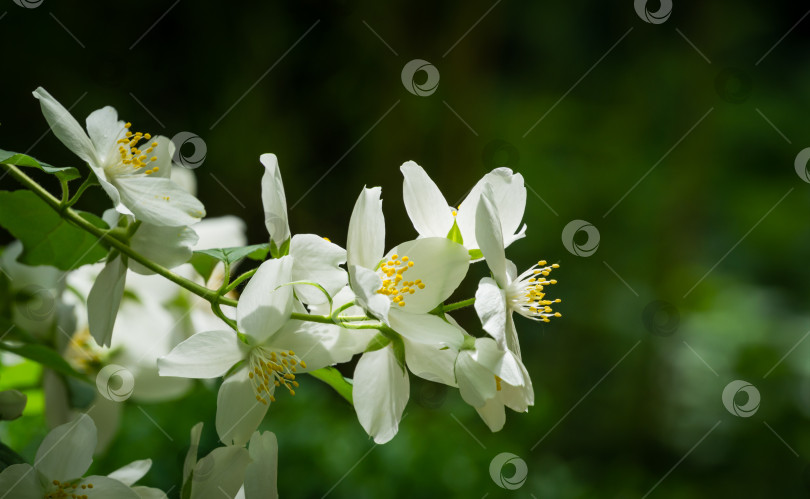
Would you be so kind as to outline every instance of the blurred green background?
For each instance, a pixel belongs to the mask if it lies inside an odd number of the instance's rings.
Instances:
[[[530,188],[525,219],[529,236],[510,247],[507,255],[522,269],[541,258],[560,263],[555,291],[563,317],[547,325],[518,320],[525,362],[535,384],[536,406],[527,414],[509,413],[504,431],[492,434],[456,392],[412,378],[411,401],[396,439],[376,447],[357,422],[352,408],[319,382],[306,378],[296,398],[280,397],[262,426],[279,435],[279,490],[285,497],[645,497],[810,497],[810,340],[810,285],[808,213],[810,186],[794,171],[794,158],[808,145],[806,115],[810,106],[809,23],[805,7],[787,2],[676,2],[670,18],[659,25],[642,21],[631,2],[241,2],[45,3],[29,10],[4,0],[0,8],[4,74],[0,96],[0,148],[22,151],[56,165],[76,165],[79,161],[50,134],[30,91],[43,85],[81,120],[94,109],[111,104],[138,129],[168,136],[187,130],[203,138],[208,153],[197,173],[199,195],[211,216],[234,214],[248,222],[250,243],[266,242],[259,188],[261,153],[276,152],[283,172],[293,233],[315,232],[343,245],[351,208],[363,185],[383,187],[387,247],[415,236],[402,204],[400,164],[411,159],[422,165],[454,204],[489,169],[506,165],[521,173]],[[169,489],[179,477],[191,425],[205,420],[204,448],[214,448],[215,387],[200,386],[179,403],[141,406],[171,437],[164,437],[134,404],[128,405],[120,435],[93,468],[107,472],[134,459],[151,457],[156,465],[143,483]],[[437,92],[425,98],[410,94],[401,83],[400,71],[412,58],[430,61],[441,73]],[[527,462],[529,477],[518,490],[503,490],[489,476],[490,461],[501,452],[512,452]],[[737,417],[725,408],[720,396],[728,383],[741,378],[761,393],[760,409],[751,417]],[[592,256],[574,256],[562,243],[563,228],[573,220],[586,220],[598,229],[601,244]],[[41,417],[30,416],[6,426],[13,447],[31,458],[46,429]],[[98,188],[81,201],[82,208],[102,211],[108,200]],[[458,295],[469,297],[485,270],[478,265]],[[472,334],[482,333],[474,313],[456,314]],[[0,189],[17,189],[10,179],[1,180]],[[587,244],[582,231],[574,242]]]

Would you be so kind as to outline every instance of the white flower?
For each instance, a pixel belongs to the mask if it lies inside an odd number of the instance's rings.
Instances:
[[[490,338],[477,338],[467,337],[464,348],[459,351],[455,364],[455,372],[461,396],[466,402],[474,407],[491,431],[497,432],[505,425],[505,405],[518,412],[526,412],[529,406],[534,405],[534,393],[528,372],[518,357],[510,351],[500,348],[496,342]]]
[[[23,244],[18,241],[13,241],[0,253],[0,279],[7,277],[11,293],[15,296],[10,308],[12,321],[16,326],[40,339],[46,339],[53,331],[54,324],[59,320],[60,300],[65,287],[64,272],[56,268],[44,265],[38,266],[31,266],[20,263],[16,261],[23,251]]]
[[[346,262],[346,251],[328,240],[313,234],[297,234],[291,238],[286,205],[286,197],[277,159],[274,154],[267,153],[259,156],[265,170],[262,180],[262,198],[265,215],[265,224],[269,234],[274,256],[282,256],[287,253],[294,257],[292,280],[317,283],[331,296],[347,284],[346,272],[338,266]],[[296,285],[294,289],[296,296],[305,304],[320,304],[328,301],[319,289],[310,285]]]
[[[552,312],[551,305],[562,300],[548,300],[545,296],[545,286],[556,284],[556,280],[546,278],[558,264],[549,265],[543,260],[518,276],[515,265],[505,257],[504,245],[498,210],[492,200],[493,191],[487,187],[485,195],[480,196],[476,218],[476,233],[480,248],[494,278],[482,278],[476,294],[475,309],[482,323],[483,329],[498,341],[499,345],[513,352],[520,358],[520,348],[512,314],[516,312],[532,320],[548,322],[550,317],[560,317],[559,313]]]
[[[32,92],[39,101],[44,115],[56,137],[66,146],[89,165],[118,212],[125,215],[134,215],[137,220],[163,226],[186,226],[194,223],[205,215],[204,208],[200,201],[170,180],[170,175],[173,146],[168,138],[129,132],[130,124],[119,121],[116,110],[109,106],[95,111],[87,117],[87,133],[61,104],[41,87]]]
[[[402,243],[384,255],[385,228],[379,186],[362,192],[354,208],[350,221],[347,242],[347,255],[351,287],[357,296],[360,305],[409,340],[426,343],[452,343],[460,340],[459,331],[438,317],[429,313],[453,293],[465,276],[469,265],[469,256],[463,246],[443,237],[431,237]]]
[[[329,350],[323,349],[324,337],[331,335],[330,325],[289,320],[295,304],[291,286],[285,286],[291,281],[293,257],[288,256],[264,262],[249,282],[240,298],[236,312],[238,327],[247,340],[247,344],[240,341],[234,331],[208,331],[195,334],[157,361],[161,376],[175,376],[191,378],[212,378],[224,375],[236,364],[242,362],[225,380],[219,389],[216,424],[218,433],[222,442],[240,445],[246,443],[263,418],[270,402],[275,400],[275,388],[284,386],[292,396],[298,387],[297,374],[348,360],[354,352],[338,343]],[[299,313],[307,313],[299,304]]]
[[[525,236],[526,226],[520,227],[525,208],[526,192],[522,175],[513,172],[508,168],[498,168],[485,175],[472,189],[457,209],[450,207],[441,192],[422,167],[410,160],[401,166],[401,171],[404,177],[403,190],[403,199],[409,216],[420,237],[447,237],[455,222],[459,229],[465,247],[471,251],[479,249],[475,227],[477,205],[486,185],[493,189],[493,201],[498,209],[503,240],[506,246]]]
[[[363,354],[355,370],[354,385],[354,406],[361,424],[377,443],[387,442],[397,433],[399,421],[408,399],[409,383],[404,362],[418,375],[428,376],[432,357],[439,356],[442,346],[460,344],[463,336],[456,327],[429,313],[451,295],[465,276],[469,265],[469,255],[463,246],[443,237],[431,237],[403,243],[383,256],[385,231],[379,187],[364,190],[356,203],[349,226],[347,249],[350,283],[360,305],[401,335],[386,346]],[[397,358],[396,342],[402,342],[405,358]]]
[[[92,455],[96,445],[96,428],[89,416],[81,414],[76,420],[54,428],[44,439],[37,452],[33,466],[26,464],[15,464],[4,469],[0,475],[0,490],[4,491],[4,496],[11,494],[14,499],[41,499],[45,497],[67,497],[78,491],[89,499],[98,498],[120,498],[139,499],[139,493],[117,479],[103,476],[93,476],[82,478],[92,462]]]

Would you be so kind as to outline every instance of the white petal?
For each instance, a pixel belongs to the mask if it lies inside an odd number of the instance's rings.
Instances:
[[[96,446],[97,437],[96,428],[91,418],[85,414],[81,414],[77,419],[57,427],[50,431],[41,444],[37,452],[33,467],[50,480],[57,480],[64,481],[82,476],[90,466]]]
[[[525,210],[526,194],[523,178],[520,174],[515,174],[508,168],[497,168],[483,177],[473,188],[460,206],[456,220],[463,237],[465,246],[471,249],[480,248],[476,231],[476,212],[480,197],[485,192],[487,185],[493,191],[492,200],[497,210],[502,230],[502,237],[505,243],[505,247],[523,236],[525,232],[525,225],[519,233],[515,234],[520,224]]]
[[[139,499],[139,495],[128,486],[116,480],[103,476],[89,476],[79,482],[80,486],[93,484],[92,497],[98,497],[122,499]]]
[[[116,480],[126,485],[131,486],[135,484],[139,480],[144,477],[151,467],[152,463],[151,459],[146,459],[144,460],[134,461],[108,474],[108,478]]]
[[[377,273],[367,268],[359,266],[350,266],[349,269],[351,287],[356,296],[357,303],[371,314],[384,322],[388,322],[388,315],[391,305],[391,298],[376,292],[382,287],[382,281]]]
[[[231,444],[241,446],[247,443],[253,433],[258,427],[268,410],[268,406],[258,401],[246,368],[242,367],[224,381],[220,388],[217,399],[216,428],[221,441],[227,445]],[[271,394],[273,388],[271,383]]]
[[[193,426],[190,433],[190,440],[189,449],[184,460],[183,473],[183,484],[187,481],[197,462],[197,455],[201,434],[203,427],[203,423],[201,422]]]
[[[85,131],[70,113],[43,88],[39,87],[33,93],[34,97],[38,99],[44,116],[54,134],[65,146],[90,165],[100,166],[100,162],[92,142]]]
[[[126,132],[125,124],[123,121],[119,121],[117,112],[112,106],[107,106],[91,113],[86,120],[87,131],[98,157],[102,164],[106,163],[110,154],[117,154],[117,140],[123,137]]]
[[[319,284],[333,297],[347,282],[346,271],[338,266],[346,262],[346,250],[314,234],[297,234],[292,239],[290,245],[290,254],[294,259],[292,281],[307,281]],[[324,303],[328,301],[320,290],[310,285],[296,285],[294,289],[296,294],[301,301],[308,304],[315,304]]]
[[[152,162],[150,161],[149,166],[154,172],[149,176],[152,178],[159,178],[172,179],[173,165],[173,157],[176,149],[173,143],[169,138],[162,136],[155,136],[148,143],[158,143],[157,147],[152,147],[153,151],[153,157],[158,159]],[[193,195],[185,186],[177,184],[183,191]],[[157,172],[154,171],[157,166]],[[181,167],[177,169],[185,169]]]
[[[264,206],[265,225],[272,240],[278,248],[291,237],[288,219],[287,206],[285,193],[276,155],[267,153],[260,156],[260,162],[264,165],[265,169],[261,182],[263,208]]]
[[[180,167],[182,168],[172,168],[170,178],[174,182],[191,194],[195,196],[197,195],[197,182],[196,177],[192,170]]]
[[[243,220],[235,216],[223,216],[207,218],[194,225],[193,228],[199,237],[198,241],[194,247],[195,250],[202,250],[207,249],[245,246],[247,244],[246,229],[246,225]],[[177,169],[180,170],[189,171],[184,169]]]
[[[515,354],[519,360],[521,357],[521,351],[513,316],[511,312],[507,312],[506,317],[505,340],[506,338],[506,348]]]
[[[506,306],[506,298],[503,290],[499,288],[496,282],[490,278],[482,278],[476,291],[474,307],[481,321],[483,329],[495,339],[503,348],[507,348],[506,331],[506,325],[508,313]]]
[[[491,399],[495,396],[497,388],[496,381],[494,373],[478,362],[472,356],[472,351],[468,350],[462,350],[459,354],[456,364],[455,371],[458,383],[460,393],[465,402],[476,408],[480,408],[484,406],[487,400]]]
[[[350,220],[347,239],[347,257],[349,266],[360,266],[370,269],[375,269],[384,253],[385,227],[384,218],[382,210],[381,187],[364,188],[355,205]]]
[[[113,181],[120,194],[122,203],[135,215],[136,219],[157,225],[174,226],[184,226],[196,223],[205,215],[205,210],[201,202],[169,179],[152,177],[145,175],[131,175],[133,176],[118,177]]]
[[[234,497],[242,485],[245,475],[245,470],[251,460],[247,450],[240,446],[228,446],[217,448],[197,462],[193,472],[191,495],[191,499],[222,499],[226,497]]]
[[[424,289],[415,289],[415,292],[404,297],[405,307],[397,307],[405,311],[416,314],[429,312],[449,297],[457,288],[466,275],[469,265],[469,254],[465,247],[448,239],[441,237],[432,237],[410,241],[402,244],[391,250],[386,256],[386,260],[395,254],[401,258],[407,255],[414,264],[402,273],[403,281],[415,281],[420,280],[426,285]]]
[[[437,186],[430,178],[421,166],[412,161],[408,161],[399,168],[404,176],[403,189],[403,200],[408,214],[419,235],[423,237],[446,237],[451,229],[454,221],[453,216],[447,202]]]
[[[334,325],[303,321],[291,321],[272,337],[272,345],[282,350],[292,350],[306,363],[307,367],[298,369],[302,372],[307,372],[335,364],[347,362],[356,354],[363,352],[373,337],[377,334],[377,330],[355,330],[345,329]]]
[[[42,499],[43,493],[36,470],[28,464],[14,464],[4,469],[0,474],[0,490],[11,499]]]
[[[506,419],[504,405],[496,397],[487,401],[487,403],[482,407],[476,409],[479,415],[492,432],[499,432],[503,427]]]
[[[497,210],[491,200],[491,189],[487,186],[484,194],[480,198],[476,215],[476,224],[475,228],[478,244],[495,279],[501,288],[505,288],[508,284],[504,246],[502,232]]]
[[[473,360],[480,364],[499,377],[505,382],[511,385],[520,386],[524,385],[524,373],[525,369],[519,359],[512,352],[502,349],[492,338],[477,338],[475,341],[475,350],[471,351],[470,355]]]
[[[249,451],[252,462],[247,466],[244,483],[245,499],[274,499],[278,498],[277,485],[278,445],[275,434],[269,431],[263,433],[255,432],[250,440]]]
[[[87,298],[88,323],[90,332],[98,345],[103,346],[110,346],[114,326],[117,314],[124,291],[127,267],[120,255],[107,263],[98,276]]]
[[[358,362],[354,374],[353,395],[354,405],[360,424],[376,443],[380,444],[388,442],[396,435],[401,417],[409,397],[409,382],[408,375],[398,363],[391,347],[387,347],[378,350],[364,353]]]
[[[147,223],[143,223],[137,230],[130,241],[131,248],[151,260],[167,268],[172,269],[188,261],[192,255],[192,249],[198,240],[197,232],[188,227],[180,227],[160,226]],[[153,272],[134,261],[130,261],[131,270],[149,276]]]
[[[508,352],[506,357],[513,355],[513,359],[516,363],[520,370],[522,378],[522,386],[516,386],[507,384],[502,386],[502,390],[500,393],[500,399],[507,407],[518,412],[524,412],[528,411],[528,407],[534,405],[534,395],[532,383],[528,372],[522,362],[520,362],[519,358]]]
[[[427,380],[444,384],[450,386],[457,386],[454,371],[454,365],[458,351],[435,344],[429,344],[411,341],[404,336],[406,362],[408,368],[413,374]]]
[[[279,259],[272,259],[264,262],[258,269],[255,275],[250,279],[241,296],[237,308],[237,322],[240,330],[259,343],[263,342],[282,327],[289,318],[292,311],[293,295],[293,287],[284,285],[292,281],[292,270],[295,262],[291,256],[286,256]]]
[[[222,376],[235,364],[247,355],[248,348],[237,337],[233,331],[208,331],[195,334],[175,347],[170,353],[156,360],[161,376],[174,376],[188,378],[211,378]]]
[[[389,321],[391,328],[406,338],[412,341],[431,345],[460,347],[463,341],[463,334],[454,326],[446,322],[440,317],[429,314],[413,314],[397,309],[392,309],[389,313]]]

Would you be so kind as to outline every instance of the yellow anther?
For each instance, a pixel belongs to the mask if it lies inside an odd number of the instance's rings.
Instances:
[[[131,122],[128,122],[123,126],[128,129],[129,128],[132,126]]]

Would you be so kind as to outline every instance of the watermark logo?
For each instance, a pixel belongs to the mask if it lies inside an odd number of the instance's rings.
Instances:
[[[113,364],[109,364],[100,370],[96,378],[96,385],[99,392],[106,399],[117,402],[121,402],[127,400],[133,394],[135,382],[133,374],[123,366]]]
[[[736,416],[745,418],[753,416],[758,410],[760,403],[760,393],[757,388],[747,381],[741,380],[736,380],[729,383],[724,389],[722,395],[722,400],[725,407],[730,413]],[[736,403],[737,395],[742,392],[748,397],[744,404],[740,404]]]
[[[639,17],[644,21],[651,24],[662,24],[667,21],[671,14],[673,7],[671,0],[660,0],[660,8],[655,12],[650,12],[647,8],[648,0],[635,0],[634,3],[635,10]]]
[[[51,317],[54,311],[56,303],[56,299],[52,290],[33,284],[25,287],[17,293],[20,300],[19,307],[19,311],[21,315],[30,320],[37,321],[45,320]]]
[[[440,77],[438,69],[429,62],[420,59],[416,59],[407,63],[403,68],[401,75],[402,82],[406,89],[411,93],[418,96],[424,97],[432,95],[436,90],[438,86]],[[423,72],[426,76],[425,82],[417,83],[417,73]]]
[[[743,70],[736,68],[726,68],[719,72],[715,80],[715,89],[718,95],[725,101],[734,104],[739,104],[745,102],[748,98],[752,89],[753,85],[751,77]]]
[[[14,3],[19,6],[27,9],[31,9],[39,7],[43,2],[45,0],[13,0]]]
[[[489,467],[490,475],[495,484],[502,488],[509,490],[515,490],[520,488],[525,482],[527,478],[528,470],[526,462],[518,456],[511,453],[505,452],[499,454],[492,459]],[[510,476],[504,473],[504,468],[508,465],[514,466],[514,473]]]
[[[202,165],[207,155],[207,147],[205,142],[201,137],[191,132],[183,131],[176,134],[171,140],[174,146],[174,152],[172,160],[174,164],[188,169],[196,169]],[[191,152],[188,151],[191,147]]]
[[[680,314],[677,308],[673,305],[667,302],[660,300],[654,300],[645,307],[642,314],[642,321],[646,329],[653,335],[665,337],[670,336],[677,331],[680,321]]]
[[[600,240],[600,234],[597,228],[589,222],[582,220],[573,220],[566,225],[562,232],[562,241],[566,249],[571,253],[577,256],[586,257],[593,255],[597,251]],[[583,243],[578,243],[573,241],[579,232],[584,232],[587,236],[587,240]]]
[[[801,179],[805,182],[810,183],[810,172],[808,172],[807,165],[810,160],[810,147],[804,149],[798,153],[794,162],[795,171]]]

